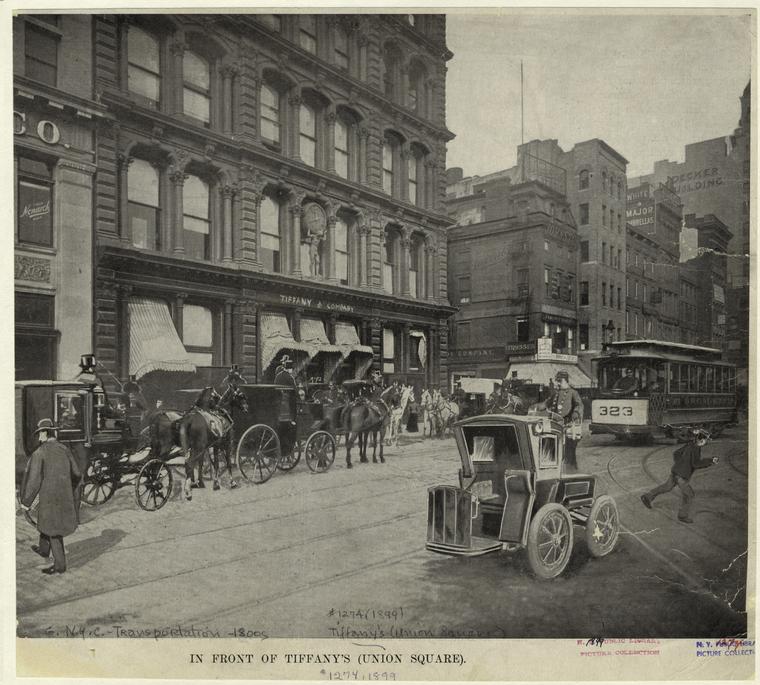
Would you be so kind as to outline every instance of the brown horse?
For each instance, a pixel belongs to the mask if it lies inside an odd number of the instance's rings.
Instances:
[[[383,391],[378,399],[374,400],[363,399],[357,402],[346,405],[341,415],[341,421],[346,437],[346,468],[352,468],[351,457],[351,448],[358,438],[361,463],[368,463],[367,448],[370,432],[373,437],[373,463],[378,463],[376,455],[379,435],[380,452],[379,457],[381,463],[385,463],[383,452],[384,437],[390,421],[392,406],[399,393],[392,386]]]

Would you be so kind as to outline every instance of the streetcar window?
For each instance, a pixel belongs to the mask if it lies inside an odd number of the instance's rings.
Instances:
[[[733,369],[726,369],[729,374],[729,392],[733,393],[736,389],[736,378],[733,372]]]
[[[728,368],[723,367],[719,370],[721,371],[720,384],[720,392],[724,393],[728,392]]]
[[[702,366],[696,366],[697,378],[697,384],[698,392],[702,393],[706,392],[705,373],[706,369]]]
[[[688,365],[688,392],[698,392],[697,375],[697,369],[696,365]]]
[[[712,394],[715,390],[714,375],[715,367],[705,367],[705,391]]]
[[[688,392],[688,366],[685,364],[678,364],[679,375],[678,392]]]

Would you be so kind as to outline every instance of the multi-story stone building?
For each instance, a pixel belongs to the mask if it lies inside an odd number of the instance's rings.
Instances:
[[[626,333],[628,340],[643,337],[674,342],[680,342],[679,321],[679,239],[681,223],[681,206],[679,197],[664,185],[655,186],[646,183],[634,188],[629,186],[627,195],[626,228],[628,237],[626,255]]]
[[[699,303],[697,297],[700,279],[699,274],[690,269],[679,268],[679,321],[680,337],[677,342],[686,344],[697,345],[698,337],[697,311]]]
[[[391,377],[434,385],[446,379],[449,308],[446,289],[445,145],[453,136],[445,127],[445,20],[443,15],[260,15],[98,15],[93,17],[95,96],[113,118],[98,130],[94,214],[97,249],[95,346],[98,357],[121,377],[240,364],[250,381],[267,381],[281,353],[295,358],[298,371],[313,380],[359,376],[373,360]]]
[[[96,158],[93,140],[96,123],[104,117],[106,107],[93,99],[91,19],[87,15],[69,14],[25,15],[13,18],[14,160],[15,219],[14,236],[15,296],[15,370],[17,379],[41,378],[68,379],[77,374],[80,355],[92,351],[92,233],[92,189]]]
[[[466,187],[467,195],[456,189],[465,187],[460,170],[450,170],[448,212],[458,225],[449,229],[449,290],[451,302],[460,309],[452,319],[453,336],[450,359],[451,379],[471,376],[503,380],[504,376],[546,385],[558,368],[567,368],[576,387],[590,385],[588,377],[577,367],[577,293],[578,233],[565,193],[565,170],[546,163],[531,169],[527,165],[513,181],[503,174],[484,180],[475,180]]]

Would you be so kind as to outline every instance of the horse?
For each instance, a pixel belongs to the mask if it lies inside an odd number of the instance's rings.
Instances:
[[[373,436],[373,463],[377,463],[376,454],[379,434],[380,453],[379,457],[381,463],[385,463],[383,452],[383,444],[391,413],[390,403],[394,402],[388,395],[398,392],[392,386],[382,391],[378,400],[359,399],[360,400],[346,405],[341,414],[341,424],[344,429],[346,444],[346,468],[352,468],[350,451],[353,445],[358,440],[361,463],[367,463],[367,446],[370,432]]]
[[[500,397],[495,400],[488,403],[485,414],[511,414],[524,415],[528,413],[522,398],[515,394],[507,393],[506,397]]]
[[[401,428],[402,419],[408,403],[413,393],[413,387],[404,385],[399,396],[398,405],[392,407],[388,425],[389,429],[385,445],[389,446],[392,444],[397,447]]]
[[[433,418],[432,411],[433,401],[432,394],[428,388],[424,388],[421,394],[420,403],[422,431],[423,437],[425,437],[425,430],[428,426],[430,438],[433,436]]]
[[[219,490],[219,449],[223,451],[226,465],[231,477],[230,488],[237,488],[237,482],[232,475],[232,434],[231,430],[232,420],[225,406],[237,406],[247,413],[248,407],[246,399],[235,383],[227,383],[227,387],[221,396],[210,386],[203,390],[191,409],[183,415],[170,411],[164,411],[155,415],[150,426],[151,458],[162,458],[176,445],[180,446],[185,456],[185,480],[183,489],[187,501],[192,499],[191,488],[194,481],[194,469],[198,467],[199,473],[198,486],[202,487],[203,458],[210,448],[212,455],[212,466],[213,490]]]
[[[460,414],[460,408],[457,403],[444,398],[438,390],[434,390],[432,398],[433,402],[431,412],[436,429],[436,433],[439,438],[443,437],[444,431],[450,428],[454,421],[458,419]]]

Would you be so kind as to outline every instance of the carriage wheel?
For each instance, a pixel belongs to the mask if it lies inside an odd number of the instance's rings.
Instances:
[[[305,459],[308,466],[314,473],[321,473],[327,471],[332,465],[335,459],[336,451],[336,441],[332,434],[326,431],[318,431],[309,436],[304,449]]]
[[[594,501],[589,514],[585,530],[585,538],[590,554],[595,557],[602,557],[610,553],[615,546],[619,535],[619,516],[615,501],[608,495],[602,495]]]
[[[161,508],[168,500],[172,492],[173,476],[171,471],[164,462],[159,459],[151,459],[141,467],[135,483],[135,490],[137,502],[142,509],[149,511],[155,511]]]
[[[567,509],[558,503],[548,503],[540,508],[531,522],[529,530],[527,545],[527,554],[530,567],[537,576],[542,579],[548,579],[555,578],[563,572],[571,556],[573,544],[573,527],[571,518]]]
[[[110,456],[106,455],[99,455],[89,461],[83,482],[81,499],[87,504],[93,506],[102,504],[108,501],[113,495],[116,489],[116,478],[110,466],[109,462]]]
[[[292,450],[287,454],[281,454],[280,458],[278,459],[277,468],[283,471],[291,471],[300,461],[302,453],[302,442],[298,439],[293,446]]]
[[[280,442],[278,436],[272,428],[263,424],[257,424],[248,428],[241,437],[238,444],[237,453],[238,467],[245,478],[257,484],[263,483],[270,479],[276,470],[280,457]]]

